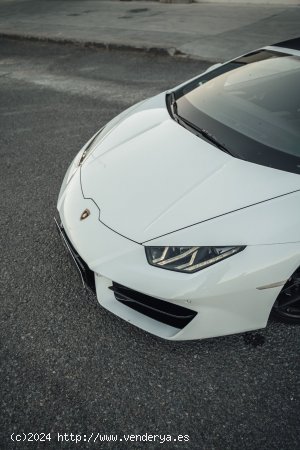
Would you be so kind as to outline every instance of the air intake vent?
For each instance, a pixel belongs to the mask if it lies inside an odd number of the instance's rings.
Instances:
[[[197,314],[196,312],[187,308],[162,300],[152,297],[130,289],[114,282],[110,288],[114,293],[116,300],[133,309],[151,318],[163,323],[174,327],[180,329],[184,328]]]

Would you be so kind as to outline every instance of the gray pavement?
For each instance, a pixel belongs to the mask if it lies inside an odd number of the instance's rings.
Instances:
[[[82,45],[95,45],[110,48],[133,48],[150,52],[174,54],[216,62],[221,62],[258,47],[299,36],[300,6],[284,6],[260,4],[213,3],[167,4],[145,1],[97,1],[89,0],[81,1],[67,0],[63,1],[43,0],[3,0],[0,4],[0,35],[39,39],[73,42]]]
[[[133,52],[84,49],[45,43],[0,40],[0,189],[1,193],[0,238],[1,257],[0,288],[0,450],[110,449],[117,450],[135,449],[248,450],[299,450],[300,370],[299,347],[300,327],[270,321],[266,329],[255,332],[202,341],[186,342],[163,341],[136,328],[100,307],[94,297],[86,294],[56,232],[53,221],[57,197],[64,174],[71,160],[91,135],[111,118],[133,103],[173,86],[206,69],[207,63],[161,56]],[[118,434],[119,442],[57,442],[57,433],[80,433],[88,439],[92,434]],[[178,434],[189,436],[189,441],[125,443],[123,434],[166,434],[175,439]],[[20,434],[24,438],[23,432],[30,438],[30,433],[50,434],[51,441],[12,442],[11,433]]]

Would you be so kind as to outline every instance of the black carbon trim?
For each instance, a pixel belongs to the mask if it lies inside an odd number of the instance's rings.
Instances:
[[[70,256],[80,275],[83,286],[88,288],[94,293],[96,293],[95,280],[94,272],[90,269],[86,263],[80,256],[71,243],[62,225],[59,225],[58,221],[54,218],[57,230]]]
[[[130,308],[160,322],[179,329],[183,328],[191,322],[198,313],[195,311],[167,301],[158,299],[126,287],[114,282],[113,284],[109,289],[113,291],[116,299],[118,301]]]

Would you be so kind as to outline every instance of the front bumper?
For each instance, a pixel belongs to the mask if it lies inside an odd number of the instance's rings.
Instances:
[[[144,246],[128,239],[113,231],[102,223],[100,212],[93,200],[84,198],[81,189],[79,168],[67,184],[62,187],[58,201],[58,210],[61,222],[60,231],[64,234],[76,262],[81,261],[90,277],[94,277],[95,289],[99,303],[107,309],[125,320],[151,333],[167,339],[176,340],[199,339],[236,333],[265,327],[272,307],[282,286],[269,289],[257,289],[257,287],[288,278],[299,254],[299,245],[297,249],[294,244],[255,246],[249,246],[242,252],[195,274],[182,274],[165,270],[151,266],[147,263]],[[84,220],[80,220],[81,214],[87,207],[90,211],[90,216]],[[169,313],[171,320],[166,319]]]
[[[114,294],[116,300],[134,310],[139,312],[164,324],[180,329],[184,328],[197,314],[196,312],[187,308],[154,298],[128,288],[113,282],[109,288]],[[88,289],[94,293],[96,293],[95,277],[94,273],[80,256],[71,243],[62,225],[54,218],[55,224],[59,234],[68,253],[80,276],[81,281],[84,288]]]
[[[71,243],[63,227],[56,218],[54,218],[55,224],[58,232],[61,238],[63,243],[67,250],[80,276],[81,281],[83,286],[84,287],[90,290],[94,293],[96,293],[95,280],[94,273],[80,256],[75,249]]]

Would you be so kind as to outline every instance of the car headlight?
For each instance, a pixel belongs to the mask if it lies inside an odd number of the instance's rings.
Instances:
[[[87,156],[91,153],[94,148],[93,144],[100,135],[101,133],[101,137],[103,137],[103,133],[102,133],[105,127],[104,125],[97,133],[96,133],[84,147],[84,149],[82,152],[78,165],[80,166],[86,160]]]
[[[165,269],[187,273],[193,273],[203,269],[209,266],[225,259],[239,252],[245,248],[245,246],[231,246],[209,247],[201,247],[195,246],[191,247],[174,247],[170,246],[162,247],[155,247],[150,246],[145,247],[147,259],[151,265]]]
[[[134,112],[134,110],[139,108],[146,100],[143,100],[138,103],[133,105],[122,112],[111,120],[94,135],[87,144],[84,148],[78,165],[81,165],[87,158],[87,156],[91,154],[94,148],[94,144],[99,144],[98,137],[101,140],[107,135],[120,123],[128,116]]]

